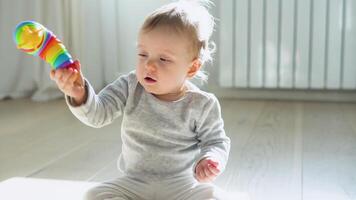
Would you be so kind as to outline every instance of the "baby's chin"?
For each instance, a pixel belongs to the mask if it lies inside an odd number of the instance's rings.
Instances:
[[[153,94],[159,94],[161,93],[159,89],[157,84],[152,84],[150,85],[145,83],[145,80],[141,80],[139,81],[141,85],[142,85],[146,92]]]

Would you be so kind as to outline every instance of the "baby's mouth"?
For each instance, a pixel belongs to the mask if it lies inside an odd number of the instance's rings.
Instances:
[[[152,78],[147,76],[147,77],[144,78],[144,80],[148,83],[154,83],[158,81]]]

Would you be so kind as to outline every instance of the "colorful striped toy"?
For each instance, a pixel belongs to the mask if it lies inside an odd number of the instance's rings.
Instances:
[[[50,64],[52,69],[56,69],[66,67],[73,67],[74,63],[73,59],[59,39],[50,31],[38,22],[32,21],[24,21],[18,24],[14,32],[14,38],[17,48],[29,54],[33,55],[38,56]]]

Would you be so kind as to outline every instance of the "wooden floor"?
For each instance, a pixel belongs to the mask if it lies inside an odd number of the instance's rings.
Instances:
[[[216,184],[232,193],[247,193],[251,200],[356,200],[356,104],[336,103],[264,101],[230,100],[226,99],[221,101],[226,130],[232,141],[232,146],[229,162],[225,173],[216,180]],[[95,129],[87,127],[76,120],[67,108],[63,100],[58,100],[45,103],[36,103],[26,99],[0,101],[0,181],[13,177],[26,177],[71,180],[102,181],[114,178],[120,175],[116,168],[116,160],[121,150],[120,131],[120,119],[113,124],[100,129]]]

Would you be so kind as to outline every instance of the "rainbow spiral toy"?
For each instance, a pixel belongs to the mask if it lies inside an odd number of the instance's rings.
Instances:
[[[17,48],[31,55],[38,56],[51,65],[51,68],[54,69],[72,67],[74,62],[71,56],[68,52],[65,47],[57,37],[50,31],[38,22],[32,21],[23,21],[17,25],[14,34],[14,40],[16,44]]]

